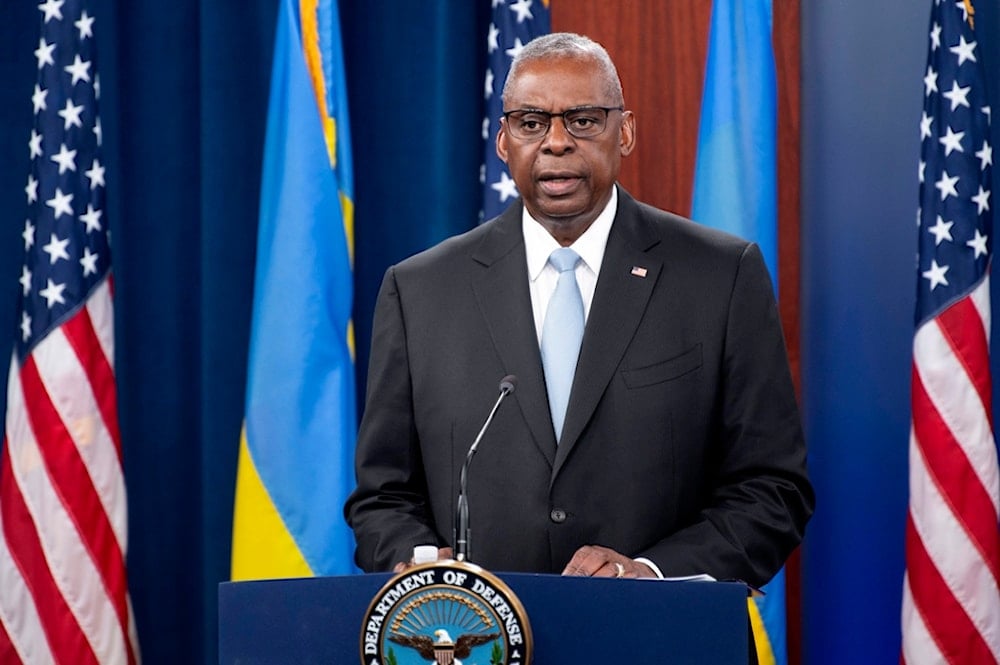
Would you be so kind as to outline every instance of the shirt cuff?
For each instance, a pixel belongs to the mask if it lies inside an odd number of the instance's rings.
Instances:
[[[657,565],[647,558],[640,557],[633,560],[646,565],[653,571],[657,578],[661,579],[665,578],[662,572]]]

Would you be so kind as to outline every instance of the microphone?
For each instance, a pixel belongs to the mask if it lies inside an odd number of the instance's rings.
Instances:
[[[469,557],[469,543],[471,535],[469,524],[469,515],[467,491],[467,477],[470,464],[487,429],[490,425],[502,401],[515,390],[517,380],[514,375],[507,375],[502,378],[499,385],[500,394],[482,427],[468,451],[460,473],[459,492],[456,511],[455,538],[454,552],[456,560],[465,562]]]

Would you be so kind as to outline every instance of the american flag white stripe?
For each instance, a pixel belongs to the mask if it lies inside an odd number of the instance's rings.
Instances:
[[[123,571],[106,577],[94,562],[109,556],[117,567],[123,568],[119,545],[103,542],[104,556],[96,552],[94,543],[101,543],[100,517],[83,523],[70,514],[63,500],[68,484],[87,485],[86,480],[77,478],[58,484],[59,490],[54,487],[50,469],[45,463],[46,453],[41,450],[32,425],[32,412],[40,400],[36,396],[31,406],[27,405],[21,380],[22,375],[31,375],[27,368],[12,374],[8,402],[9,451],[15,483],[35,527],[49,573],[97,658],[97,662],[116,662],[115,654],[126,654],[125,637],[120,619],[126,614],[125,608],[117,609],[108,594],[123,583]],[[58,330],[39,345],[37,351],[66,345]],[[58,356],[58,353],[41,353],[40,356]],[[73,364],[65,358],[57,358],[61,363]]]
[[[55,661],[47,642],[42,624],[24,579],[7,547],[6,539],[0,537],[0,588],[4,590],[0,597],[0,629],[3,633],[0,637],[0,662],[9,663],[18,658],[21,662],[42,665],[46,665]],[[0,536],[3,534],[4,527],[2,511],[0,511]],[[9,642],[9,647],[14,650],[13,655],[4,651],[5,641]]]
[[[980,325],[981,325],[988,345],[991,334],[991,315],[990,280],[989,275],[985,275],[979,287],[978,287],[970,294],[970,299],[976,310],[980,318]]]
[[[1000,594],[1000,589],[981,548],[971,540],[968,533],[953,511],[949,509],[948,502],[939,490],[937,482],[928,474],[928,461],[921,453],[919,444],[915,439],[911,444],[911,455],[921,457],[921,462],[910,465],[910,487],[914,502],[927,508],[913,514],[912,524],[929,558],[934,564],[951,594],[955,597],[975,627],[986,639],[996,657],[1000,657],[1000,615],[995,612],[988,600]]]
[[[976,594],[981,591],[986,599],[1000,591],[990,558],[996,555],[971,538],[969,525],[963,522],[950,508],[951,500],[941,492],[941,483],[928,470],[929,463],[915,437],[911,443],[910,454],[921,459],[911,466],[910,479],[915,504],[924,505],[926,509],[912,516],[913,527],[920,539],[922,545],[942,576],[962,604],[966,605],[971,617],[974,613],[968,609],[976,606]],[[990,622],[982,621],[984,627]],[[995,619],[1000,621],[1000,613]]]
[[[962,358],[955,353],[937,321],[931,321],[918,331],[914,340],[915,371],[935,410],[967,459],[981,486],[986,490],[992,505],[992,512],[996,514],[1000,505],[998,468],[988,407],[964,367]]]
[[[45,464],[45,470],[57,489],[65,508],[70,515],[91,556],[100,564],[108,566],[103,572],[109,587],[119,590],[123,582],[122,559],[121,549],[114,537],[109,515],[102,508],[98,495],[75,446],[67,423],[60,419],[33,358],[29,357],[21,367],[20,377],[28,419],[34,432],[41,433],[38,450]],[[36,524],[41,529],[47,527],[43,521]],[[124,617],[124,596],[120,603]]]
[[[77,451],[88,472],[102,506],[112,525],[119,550],[125,550],[127,545],[127,515],[124,507],[125,495],[125,484],[116,443],[108,430],[91,387],[90,379],[64,334],[64,327],[53,331],[36,349],[33,356],[46,392],[73,439]]]
[[[90,318],[104,357],[113,371],[114,367],[114,329],[112,291],[113,278],[110,274],[108,279],[104,280],[94,291],[89,298],[86,305]],[[116,446],[120,447],[120,442],[116,441]]]
[[[943,663],[948,662],[938,648],[937,643],[928,631],[922,616],[914,605],[908,575],[904,575],[902,610],[902,624],[908,627],[907,639],[903,641],[902,650],[902,662],[907,663]]]
[[[913,426],[910,455],[910,514],[907,544],[908,577],[920,579],[920,588],[906,588],[923,621],[932,624],[915,630],[937,636],[938,646],[946,656],[944,661],[927,659],[930,652],[917,650],[906,663],[974,663],[1000,661],[1000,615],[997,611],[997,491],[996,456],[988,414],[984,409],[983,400],[969,375],[967,358],[955,353],[954,340],[943,335],[938,320],[932,320],[920,328],[915,338],[913,385]],[[973,326],[981,320],[971,302],[965,307]],[[910,640],[912,627],[904,622],[904,643]]]
[[[924,324],[915,335],[913,383],[913,427],[910,446],[910,510],[907,545],[908,578],[904,593],[904,658],[906,663],[989,663],[1000,659],[1000,620],[996,600],[1000,595],[997,584],[997,462],[990,421],[978,383],[982,383],[983,365],[969,362],[969,357],[988,353],[980,315],[969,299],[952,306],[964,311],[965,326],[958,325],[945,314]],[[933,650],[907,648],[921,634],[936,636],[937,648],[946,658],[935,660]],[[922,585],[914,591],[909,577],[916,576]]]
[[[3,524],[4,547],[8,550],[16,570],[30,590],[32,603],[40,618],[47,644],[58,663],[97,663],[92,650],[74,618],[50,571],[32,518],[11,467],[11,455],[5,455],[0,461],[0,479],[5,489],[4,500],[0,505],[0,518]],[[8,624],[4,627],[19,653],[42,648],[33,642],[37,634],[15,632],[16,624]],[[28,462],[38,466],[38,461],[29,458]]]
[[[913,526],[912,520],[907,521],[907,575],[911,583],[907,588],[913,603],[925,624],[927,632],[932,635],[944,660],[934,660],[931,653],[915,650],[913,658],[902,661],[911,665],[950,663],[957,665],[973,665],[996,662],[996,646],[986,642],[987,635],[980,633],[956,597],[948,587],[934,561],[930,559]],[[904,646],[910,641],[912,626],[904,624]],[[912,587],[912,579],[920,579],[920,588]]]
[[[934,360],[953,358],[953,363],[939,366],[936,372],[930,372],[919,347],[916,353],[912,391],[914,439],[921,445],[922,457],[913,463],[924,462],[940,487],[950,508],[954,510],[979,548],[989,553],[988,560],[995,570],[998,564],[997,523],[997,480],[996,455],[988,413],[983,407],[983,401],[988,401],[989,385],[979,388],[987,393],[984,399],[971,387],[974,382],[968,380],[969,374],[989,377],[988,371],[981,369],[967,373],[968,368],[983,367],[988,358],[975,363],[958,355],[952,356],[940,349],[930,349],[942,354]],[[930,511],[934,506],[911,501],[911,508]],[[962,331],[953,327],[949,336],[953,340]],[[968,315],[973,309],[966,301],[962,303]],[[985,356],[985,340],[980,338],[980,348]],[[938,321],[931,325],[927,330],[936,330]]]

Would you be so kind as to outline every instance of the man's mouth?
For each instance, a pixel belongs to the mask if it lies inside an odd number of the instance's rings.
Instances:
[[[559,196],[569,194],[576,190],[582,182],[583,179],[579,175],[567,173],[554,173],[542,175],[539,179],[539,188],[545,193],[551,196]]]

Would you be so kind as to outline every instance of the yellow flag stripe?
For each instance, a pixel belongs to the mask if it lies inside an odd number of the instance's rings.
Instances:
[[[755,602],[752,598],[747,598],[748,610],[758,658],[759,665],[775,665],[776,661],[766,629],[763,620]]]
[[[354,262],[354,205],[351,198],[341,190],[339,194],[348,248],[352,266]]]
[[[233,581],[285,577],[310,577],[313,573],[284,523],[261,480],[247,444],[245,426],[241,432],[234,513],[232,561],[231,576]]]

